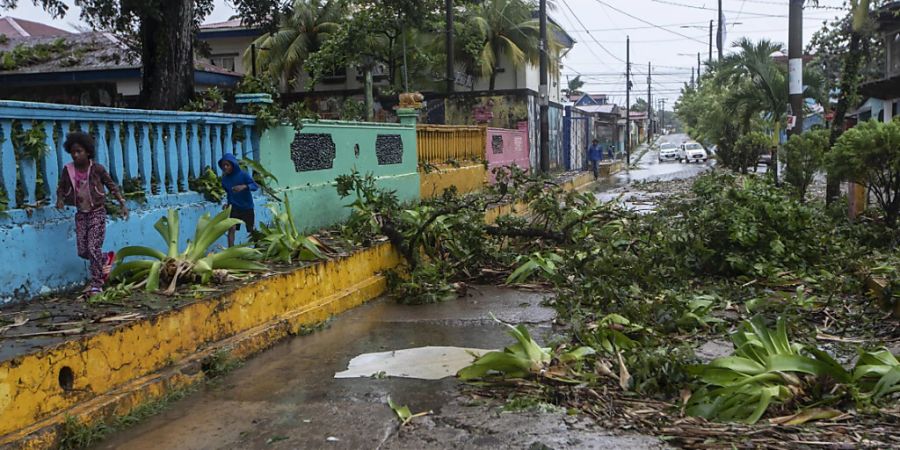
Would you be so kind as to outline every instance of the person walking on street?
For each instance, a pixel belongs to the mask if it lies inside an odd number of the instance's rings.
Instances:
[[[599,175],[599,163],[602,159],[602,148],[599,144],[597,139],[593,139],[592,143],[588,150],[588,156],[592,166],[593,174],[596,181]]]

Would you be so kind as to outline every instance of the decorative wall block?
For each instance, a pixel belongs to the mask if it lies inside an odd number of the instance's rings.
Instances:
[[[297,133],[293,141],[290,146],[291,152],[291,157],[297,172],[331,169],[333,165],[336,154],[336,148],[331,134],[323,133],[319,134],[305,133]]]
[[[376,139],[376,154],[379,165],[402,164],[403,148],[402,136],[398,134],[393,134],[389,135],[379,134]]]
[[[493,154],[503,154],[503,135],[493,135],[491,143],[492,149]]]

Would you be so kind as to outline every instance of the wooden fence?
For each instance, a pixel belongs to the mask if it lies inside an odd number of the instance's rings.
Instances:
[[[425,162],[433,164],[445,163],[449,161],[482,161],[485,157],[486,128],[474,126],[430,125],[418,125],[417,130],[417,143],[418,159],[421,164]]]

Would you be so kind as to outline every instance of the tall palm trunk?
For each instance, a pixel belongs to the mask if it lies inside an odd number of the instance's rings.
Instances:
[[[368,64],[365,67],[365,104],[367,121],[372,122],[374,119],[374,109],[373,86],[373,66]]]
[[[843,132],[847,112],[851,104],[855,100],[860,81],[860,68],[864,53],[861,48],[863,39],[862,33],[852,29],[847,53],[844,57],[844,62],[841,74],[839,99],[835,109],[835,112],[831,127],[830,143],[832,147]],[[840,195],[840,181],[833,174],[827,174],[826,197],[827,204],[833,203]]]

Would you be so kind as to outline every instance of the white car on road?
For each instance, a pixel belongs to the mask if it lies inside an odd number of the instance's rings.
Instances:
[[[681,145],[679,160],[688,163],[695,161],[700,162],[700,161],[705,162],[708,160],[708,154],[702,145],[696,142],[687,142]]]
[[[674,144],[670,143],[662,143],[659,147],[659,153],[658,160],[659,162],[668,161],[673,161],[679,158],[679,151],[678,147]]]

